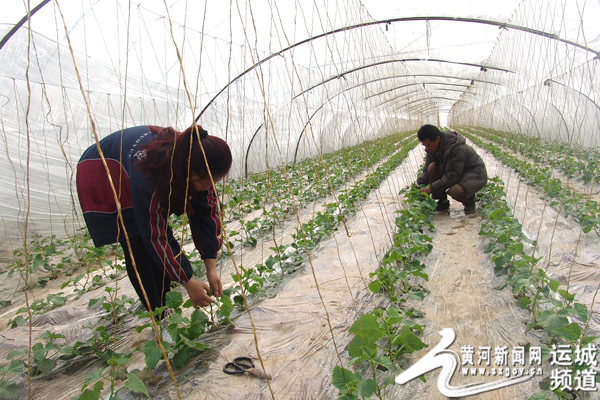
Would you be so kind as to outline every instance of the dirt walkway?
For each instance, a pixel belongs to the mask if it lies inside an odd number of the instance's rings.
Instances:
[[[478,234],[483,217],[476,215],[464,216],[461,203],[451,202],[451,214],[436,214],[433,220],[436,230],[433,239],[433,252],[424,260],[430,280],[425,286],[430,292],[421,303],[415,302],[412,306],[425,312],[424,324],[425,328],[423,341],[430,346],[414,354],[414,362],[419,360],[438,344],[441,338],[439,332],[445,328],[453,328],[457,338],[450,348],[461,357],[461,346],[470,346],[474,348],[473,363],[477,366],[479,345],[492,347],[490,371],[494,364],[493,352],[496,346],[507,346],[509,352],[508,361],[513,347],[536,340],[525,335],[525,325],[528,320],[528,314],[519,308],[509,289],[499,291],[494,289],[503,279],[494,277],[493,267],[484,252],[483,241]],[[441,369],[426,374],[427,383],[416,379],[403,386],[395,385],[389,399],[445,399],[436,386]],[[532,380],[524,383],[470,397],[468,399],[525,399],[538,390],[538,384]],[[455,373],[450,385],[455,386],[496,381],[505,377],[473,377]]]

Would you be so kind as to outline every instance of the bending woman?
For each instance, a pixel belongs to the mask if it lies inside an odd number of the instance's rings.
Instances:
[[[148,308],[140,284],[144,286],[152,310],[163,305],[172,280],[183,285],[195,307],[203,307],[215,301],[211,296],[222,296],[222,285],[216,270],[216,256],[221,246],[221,229],[215,192],[207,168],[207,163],[215,183],[220,181],[229,171],[232,161],[230,149],[225,141],[209,134],[199,126],[189,128],[182,133],[169,128],[142,126],[116,131],[99,142],[111,176],[112,186],[96,145],[89,147],[82,156],[77,167],[77,190],[85,221],[94,243],[98,247],[119,242],[124,250],[128,276],[142,303]],[[180,215],[185,212],[188,216],[194,243],[204,261],[209,285],[193,278],[190,262],[180,251],[180,246],[167,223],[168,215]],[[121,205],[124,227],[119,223],[113,185]],[[132,260],[132,255],[140,277],[136,276]],[[129,238],[130,250],[125,239],[125,230]],[[203,153],[198,142],[198,135],[202,143]]]

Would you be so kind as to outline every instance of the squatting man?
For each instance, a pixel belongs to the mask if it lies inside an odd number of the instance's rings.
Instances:
[[[441,211],[449,209],[448,195],[457,201],[463,203],[465,215],[474,213],[476,208],[475,193],[482,189],[487,183],[487,172],[484,162],[471,146],[467,145],[464,137],[456,132],[452,131],[441,131],[435,126],[427,124],[422,126],[417,134],[419,140],[425,148],[426,154],[426,161],[422,174],[418,177],[417,184],[430,186],[419,190],[427,193],[434,199],[438,200],[436,210]]]

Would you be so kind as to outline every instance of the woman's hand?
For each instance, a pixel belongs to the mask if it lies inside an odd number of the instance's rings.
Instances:
[[[183,285],[186,290],[187,291],[193,306],[195,308],[208,306],[210,303],[214,303],[216,300],[209,296],[209,287],[203,282],[192,278]]]
[[[432,194],[431,191],[432,190],[428,187],[420,189],[420,192],[426,193],[430,195]]]
[[[209,283],[212,295],[216,297],[221,297],[223,294],[223,288],[218,274],[216,270],[216,259],[204,259],[206,270],[207,279]]]
[[[221,297],[223,293],[223,288],[220,279],[216,270],[216,259],[205,259],[206,273],[210,287],[204,282],[191,278],[188,282],[183,285],[187,292],[193,305],[195,308],[208,306],[210,304],[215,302],[214,298],[210,296],[211,294],[216,297]]]

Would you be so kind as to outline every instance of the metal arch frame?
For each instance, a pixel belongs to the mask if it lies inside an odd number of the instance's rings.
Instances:
[[[551,102],[547,100],[547,103],[551,105],[557,112],[559,116],[560,116],[562,120],[566,130],[567,138],[569,138],[569,129],[565,119],[563,115],[557,107]]]
[[[442,75],[432,75],[427,74],[423,75],[405,75],[379,78],[375,80],[369,81],[367,83],[388,79],[391,79],[399,77],[407,77],[411,76],[418,77],[416,76],[423,77],[425,76],[430,77],[436,77],[463,80],[474,82],[500,86],[502,84],[498,83],[489,81],[474,79],[455,77],[446,76]],[[412,84],[411,85],[432,84],[459,86],[465,86],[463,85],[454,84],[439,82],[421,82]],[[404,85],[399,87],[388,90],[389,91],[381,92],[380,94],[395,90],[395,89],[405,87],[409,85]],[[458,91],[464,94],[470,94],[475,95],[474,93],[470,93],[465,91]],[[376,95],[372,95],[365,98],[370,98]],[[454,103],[455,103],[461,98],[456,99]],[[445,90],[452,91],[451,89],[447,89]],[[467,87],[470,85],[466,85]]]
[[[312,119],[317,113],[319,111],[329,102],[334,98],[347,91],[353,89],[366,85],[366,84],[375,82],[382,79],[381,78],[376,80],[365,82],[346,88],[330,97],[322,105],[318,107],[308,119],[302,129],[297,142],[296,149],[294,155],[294,163],[298,162],[297,161],[297,156],[300,142],[305,131]],[[412,84],[404,85],[403,87],[418,85],[422,83],[410,83]],[[367,99],[374,96],[372,95],[364,98]],[[412,75],[406,75],[406,77],[410,77]],[[411,94],[416,92],[410,92]],[[432,84],[437,84],[436,82]]]
[[[436,96],[431,96],[433,97],[428,97],[422,98],[413,102],[407,103],[405,106],[421,101],[430,100],[432,100],[432,103],[435,104],[437,110],[439,108],[435,102],[433,102],[433,99],[437,99],[448,100],[456,101],[456,99],[454,99],[446,97]]]
[[[462,102],[466,103],[471,104],[472,108],[469,110],[464,111],[460,113],[460,114],[455,117],[457,117],[463,114],[464,113],[471,111],[472,113],[475,109],[475,108],[472,103],[469,102],[461,98],[458,102]],[[508,108],[500,104],[500,99],[497,99],[492,102],[486,104],[483,106],[488,105],[496,104],[499,106],[504,110]],[[522,128],[520,123],[519,122],[512,113],[508,113],[513,119],[516,123],[521,131],[523,131],[523,128]]]
[[[407,110],[411,110],[415,108],[407,107],[413,104],[429,100],[432,101],[427,105],[431,106],[434,106],[436,110],[438,107],[432,99],[435,98],[441,98],[447,100],[452,100],[454,99],[439,97],[423,97],[421,98],[407,103],[395,109],[397,110],[400,108],[406,108]],[[385,104],[390,102],[390,100],[386,101],[387,102],[382,103],[375,107],[381,106]],[[392,101],[395,100],[399,100],[397,99],[392,99]]]
[[[414,108],[414,111],[410,111],[411,114],[417,114],[421,117],[413,120],[419,121],[423,121],[425,119],[421,118],[428,115],[438,115],[437,108],[433,107],[430,105],[421,105]],[[393,111],[398,112],[398,109]]]
[[[552,79],[547,79],[544,83],[545,86],[550,86],[550,83],[555,83],[560,85],[564,87],[568,90],[573,91],[584,97],[596,107],[600,111],[600,105],[599,105],[587,95],[584,93],[561,82],[556,81]],[[569,128],[564,117],[562,113],[551,101],[547,100],[550,105],[555,108],[557,112],[560,116],[566,129],[567,138],[569,138]]]
[[[387,79],[392,79],[396,78],[420,76],[429,77],[446,77],[442,75],[402,75],[396,76],[379,78],[361,83],[344,89],[327,99],[327,101],[317,108],[309,118],[303,127],[299,136],[294,154],[294,163],[297,163],[297,156],[300,142],[308,125],[317,112],[321,110],[325,105],[328,102],[334,98],[347,91],[372,83]],[[463,86],[469,87],[467,85],[463,85],[438,82],[419,82],[415,83],[412,83],[388,90],[389,92],[400,88],[425,84],[440,85]],[[250,147],[257,133],[264,124],[263,122],[254,134],[248,146],[245,159],[246,160],[245,169],[245,174],[247,177],[248,170],[247,161]],[[495,85],[501,85],[498,83],[480,80],[476,80],[465,78],[459,78],[457,77],[452,79],[473,81]],[[364,97],[367,99],[386,92],[381,92],[381,93]]]
[[[455,17],[433,16],[426,16],[424,17],[413,17],[395,18],[368,22],[349,26],[329,31],[298,42],[283,49],[259,61],[231,81],[216,94],[203,109],[196,118],[196,122],[207,108],[225,89],[238,79],[258,66],[279,55],[301,45],[326,36],[345,31],[372,26],[397,22],[423,21],[438,21],[461,22],[475,23],[496,26],[503,29],[510,29],[517,30],[549,38],[555,40],[577,47],[595,54],[596,58],[600,58],[600,52],[575,42],[562,38],[557,35],[534,29],[518,25],[484,19]],[[19,28],[36,13],[42,8],[50,2],[50,0],[43,0],[33,9],[29,10],[27,14],[6,34],[0,42],[0,51]],[[559,82],[549,79],[548,81],[560,84],[583,95],[600,110],[600,106],[584,94]],[[431,60],[407,59],[402,61],[426,61],[449,62],[444,60]],[[484,67],[490,69],[501,69],[474,64],[462,63],[455,63],[458,64]]]
[[[428,107],[432,107],[429,109],[432,111],[434,111],[438,108],[431,105],[433,104],[422,104],[424,105],[417,106],[417,108],[419,107],[423,109],[418,111],[420,113],[422,113],[428,110]],[[391,112],[395,113],[399,110],[406,107],[406,105],[402,105],[397,107]]]
[[[315,110],[304,125],[299,136],[296,146],[296,149],[294,155],[294,163],[298,162],[297,161],[297,156],[300,142],[308,125],[309,125],[313,117],[331,100],[344,92],[364,85],[371,82],[363,82],[363,83],[347,88],[339,92],[327,99],[327,101],[325,102]],[[421,85],[421,83],[414,83],[403,86],[403,87]],[[394,100],[402,99],[406,96],[400,96],[402,97],[391,99]],[[373,107],[376,108],[386,103],[385,102]],[[414,91],[406,94],[411,94],[416,93],[416,91]],[[373,96],[365,97],[365,99],[372,97]],[[247,162],[247,156],[246,158],[246,164]]]
[[[406,108],[405,106],[401,106],[396,109],[397,110],[403,107],[407,109],[408,112],[421,114],[429,111],[433,112],[437,112],[437,107],[434,106],[430,104],[424,104],[420,105]]]
[[[4,36],[0,42],[0,51],[11,37],[36,13],[43,7],[51,0],[44,0],[39,4],[33,9],[32,9]]]
[[[556,111],[560,117],[565,127],[568,136],[569,130],[568,125],[562,113],[551,101],[547,100],[545,100],[546,103],[551,105]],[[522,132],[521,124],[520,126],[520,124],[516,118],[511,113],[511,116],[519,126]],[[497,103],[500,99],[496,99],[493,103]]]
[[[363,99],[368,99],[373,97],[378,96],[403,88],[410,86],[421,85],[429,85],[433,84],[438,85],[457,86],[462,87],[469,87],[469,85],[463,85],[446,83],[421,82],[417,82],[395,87],[378,93],[367,96]],[[447,89],[445,90],[452,91],[457,91],[459,90]],[[462,92],[464,91],[459,91]]]
[[[455,105],[461,102],[468,104],[472,107],[470,110],[476,109],[472,102],[469,101],[465,99],[461,96],[453,105],[449,112],[452,113]],[[465,112],[470,111],[468,110],[464,111],[463,111],[458,115],[460,115]]]
[[[430,97],[425,97],[406,103],[394,109],[397,110],[401,108],[404,108],[408,110],[410,110],[413,108],[407,107],[413,104],[429,100],[433,99]],[[382,103],[374,108],[390,102],[389,100],[383,103]],[[426,105],[431,106],[436,103],[430,102],[432,103],[430,103]],[[402,98],[398,99],[393,99],[390,101],[401,100],[402,100]]]
[[[600,52],[577,43],[550,33],[518,25],[489,20],[484,19],[434,16],[426,16],[424,17],[414,17],[396,18],[367,22],[336,29],[302,40],[272,54],[257,62],[233,79],[218,92],[206,105],[200,112],[196,118],[197,122],[213,101],[233,83],[243,76],[269,60],[282,54],[294,48],[310,42],[333,34],[360,28],[384,24],[390,24],[394,22],[425,21],[440,21],[476,23],[494,26],[505,29],[511,29],[545,37],[571,45],[593,53],[600,59]]]
[[[584,93],[563,83],[551,79],[547,79],[545,82],[558,84],[570,90],[574,91],[588,99],[594,106],[600,110],[600,105],[599,105],[595,102],[588,96]]]
[[[576,89],[557,81],[548,78],[545,82],[556,83],[564,87],[569,90],[576,92],[584,97],[597,108],[600,110],[600,106],[584,93]],[[547,100],[545,100],[555,108],[563,121],[568,134],[569,130],[568,125],[565,120],[563,115],[553,103]],[[538,137],[542,134],[537,124],[533,115],[529,109],[524,105],[520,103],[529,113],[531,117],[538,132]]]
[[[538,126],[534,116],[530,109],[520,102],[515,102],[513,103],[518,104],[526,110],[529,114],[532,119],[534,125],[538,133],[538,137],[541,137],[541,131]],[[519,92],[516,94],[521,94],[521,92]]]
[[[503,29],[513,29],[549,38],[555,40],[577,47],[595,54],[596,58],[600,58],[600,52],[566,39],[561,38],[557,35],[517,25],[482,19],[451,17],[433,16],[431,17],[416,17],[398,18],[383,20],[369,22],[333,30],[296,43],[271,55],[260,61],[239,75],[231,81],[215,95],[203,109],[196,118],[196,122],[214,100],[228,87],[235,81],[258,66],[272,58],[285,52],[291,49],[316,39],[344,31],[382,24],[390,24],[394,22],[421,21],[425,20],[464,22],[485,24],[496,26]],[[0,51],[14,34],[35,14],[42,8],[50,2],[50,0],[42,0],[34,9],[28,10],[27,14],[4,36],[0,42]],[[554,80],[548,79],[547,81],[559,84],[582,95],[586,98],[600,110],[600,106],[585,94],[575,89]],[[246,177],[247,175],[247,161],[251,145],[258,132],[264,124],[263,122],[259,127],[253,136],[249,144],[246,156]],[[407,59],[403,60],[395,60],[387,62],[421,61],[446,62],[450,62],[443,60],[432,60]],[[561,117],[568,131],[568,126],[561,113],[553,103],[549,102],[557,111]],[[305,125],[303,131],[312,118],[324,105],[325,103],[316,110]],[[482,65],[471,64],[465,63],[454,63],[463,65],[485,67]],[[536,129],[540,132],[535,120],[532,116]],[[484,68],[501,70],[503,69],[490,67]],[[298,149],[299,141],[294,159],[295,162]],[[522,107],[526,108],[531,116],[531,111],[524,106]],[[343,74],[351,73],[356,71],[349,71]],[[506,73],[511,71],[504,70]],[[375,96],[373,95],[366,98]]]
[[[248,145],[245,158],[245,177],[249,176],[248,175],[248,162],[249,152],[254,139],[260,130],[264,125],[265,123],[263,122],[257,129],[253,135]]]
[[[324,102],[321,106],[318,107],[308,119],[306,123],[304,125],[299,136],[294,154],[294,165],[297,161],[297,156],[301,139],[307,127],[310,123],[312,119],[328,102]],[[341,92],[337,94],[336,95],[336,96],[340,94]],[[331,98],[327,100],[329,101]]]
[[[568,125],[564,117],[560,111],[551,101],[547,100],[545,100],[546,103],[551,105],[556,111],[561,118],[566,129],[567,136],[569,134],[569,130]],[[538,129],[538,137],[541,137],[541,132],[539,128],[538,128],[536,123],[536,129]],[[535,119],[532,114],[531,116],[534,121],[534,125],[535,123]],[[523,105],[523,107],[527,109],[527,110],[531,113],[528,108]],[[591,102],[594,104],[600,109],[593,101]],[[584,94],[580,92],[582,94],[585,96]],[[587,98],[591,101],[591,99]]]
[[[384,94],[384,93],[406,87],[412,86],[416,86],[425,84],[427,85],[431,84],[438,85],[464,86],[468,87],[468,85],[464,85],[452,84],[440,82],[417,82],[404,85],[375,94],[366,97],[363,99],[367,99]],[[394,78],[401,77],[411,77],[414,75],[404,75],[402,76],[380,78],[373,80],[365,82],[346,88],[332,96],[327,99],[327,103],[328,102],[339,95],[347,91],[364,85],[370,83],[376,82],[381,80]],[[305,124],[300,134],[297,144],[295,153],[294,162],[295,163],[297,159],[298,146],[306,128],[309,123],[314,116],[326,103],[323,103],[309,118]],[[396,99],[392,99],[378,105],[373,108],[377,108],[385,103]],[[478,81],[481,82],[493,84],[498,85],[500,84],[484,81]],[[444,90],[452,91],[463,92],[458,90],[446,89]],[[456,78],[454,79],[470,80],[466,78]],[[417,93],[415,92],[411,92],[408,94]],[[432,76],[430,75],[423,75],[426,76]]]
[[[319,83],[314,85],[295,96],[292,98],[294,99],[317,87],[327,83],[335,79],[338,79],[348,74],[356,72],[365,69],[382,65],[399,62],[403,63],[407,61],[423,61],[440,62],[453,64],[470,66],[474,67],[491,69],[496,70],[503,72],[508,72],[513,73],[513,71],[502,69],[501,68],[487,67],[481,64],[475,64],[458,62],[436,59],[421,60],[419,59],[400,59],[396,60],[387,60],[365,65],[343,72],[339,74],[326,79]]]
[[[458,100],[456,99],[451,98],[447,97],[437,96],[433,96],[429,98],[431,99],[448,100],[456,102]]]
[[[390,99],[386,100],[380,103],[373,107],[373,109],[375,109],[388,103],[398,100],[402,100],[407,96],[399,96],[401,97],[397,97]],[[419,93],[419,91],[413,91],[411,92],[405,93],[405,95],[413,94],[415,93]],[[426,96],[428,97],[422,97],[419,99],[430,99],[430,97]]]
[[[422,103],[423,98],[421,101],[415,101],[410,103],[399,105],[394,110],[396,111],[402,109],[406,110],[408,112],[412,113],[414,112],[419,113],[425,110],[431,109],[432,110],[436,110],[437,108],[434,104],[430,103],[426,103],[415,105],[417,103]]]
[[[372,83],[384,80],[391,79],[401,78],[416,77],[425,77],[444,78],[449,79],[464,80],[473,82],[482,83],[500,86],[502,84],[499,83],[488,81],[476,79],[456,77],[446,76],[447,75],[425,74],[413,74],[409,75],[395,75],[382,77],[367,81],[360,84]],[[432,82],[432,84],[438,84],[433,82]]]
[[[330,98],[315,110],[304,125],[298,139],[294,155],[294,163],[298,162],[297,161],[297,156],[300,142],[308,125],[309,125],[312,119],[330,100],[344,92],[341,91]],[[344,89],[344,91],[361,86],[365,83],[354,86],[351,88]],[[381,103],[373,108],[376,108],[386,103]],[[391,100],[403,99],[405,97],[400,97]],[[246,174],[247,172],[247,156],[246,158]],[[405,107],[412,102],[407,104],[400,107]],[[416,92],[410,92],[411,94]],[[411,85],[416,85],[415,83]],[[258,131],[254,133],[256,134]]]
[[[454,64],[465,65],[483,68],[486,66],[479,64],[462,63],[433,59],[426,60],[414,59],[406,59],[402,60],[387,60],[355,68],[341,73],[335,76],[329,78],[309,88],[294,96],[292,100],[317,87],[331,81],[342,77],[348,74],[372,67],[396,62],[417,61],[445,62]],[[499,83],[482,80],[440,75],[434,75],[424,74],[422,75],[402,75],[379,78],[352,86],[344,89],[327,99],[328,102],[335,97],[345,92],[367,84],[387,79],[403,78],[404,77],[409,78],[419,76],[439,77],[449,79],[465,80],[473,82],[483,83],[495,85],[502,85]],[[439,82],[416,82],[404,85],[365,97],[367,99],[405,87],[429,84],[464,86],[462,85]],[[314,111],[305,124],[299,136],[294,154],[294,163],[297,163],[297,156],[300,142],[308,125],[314,116],[323,108],[326,103],[323,103],[318,109]],[[245,159],[245,171],[246,177],[248,172],[248,158],[250,149],[253,141],[259,131],[264,124],[263,122],[259,127],[254,134],[248,146]],[[540,131],[530,110],[526,106],[522,105],[531,116],[535,127],[539,135]],[[455,103],[462,99],[454,99],[443,97],[426,97],[429,99],[440,99],[453,101]],[[494,69],[506,72],[511,72],[513,71],[490,67],[485,67],[489,69]],[[396,99],[391,99],[373,107],[376,108]],[[600,109],[598,105],[586,96],[593,104]],[[210,103],[204,109],[198,117],[199,118]],[[224,89],[211,100],[212,102]],[[551,80],[547,80],[551,82],[562,83]],[[449,91],[457,91],[450,89],[445,89]],[[249,68],[245,73],[253,69]],[[243,74],[235,78],[239,79]],[[561,116],[564,124],[564,117]],[[401,107],[406,107],[409,103]],[[263,62],[270,58],[268,57]],[[464,91],[461,93],[468,93]],[[411,94],[417,92],[410,92]],[[231,84],[235,79],[230,82]]]

